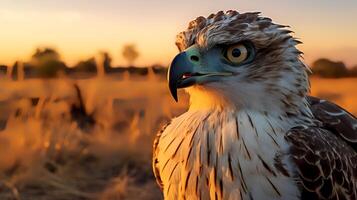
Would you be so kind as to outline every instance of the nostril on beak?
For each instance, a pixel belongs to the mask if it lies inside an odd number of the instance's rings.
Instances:
[[[194,62],[198,62],[199,61],[199,57],[195,55],[191,55],[193,56],[190,56],[190,60]]]

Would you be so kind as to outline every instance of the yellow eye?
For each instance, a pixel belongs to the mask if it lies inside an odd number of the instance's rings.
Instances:
[[[236,64],[242,63],[244,61],[248,58],[248,51],[245,45],[241,44],[237,44],[230,46],[227,48],[226,55],[225,55],[228,60],[233,63]]]

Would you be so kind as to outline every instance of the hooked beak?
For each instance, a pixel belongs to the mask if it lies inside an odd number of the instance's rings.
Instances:
[[[199,55],[195,56],[196,60],[192,58],[192,51],[190,52],[185,51],[176,55],[171,64],[168,70],[168,82],[170,91],[172,95],[176,102],[178,101],[177,89],[181,88],[185,88],[197,84],[207,82],[214,79],[208,79],[208,77],[217,76],[229,76],[233,74],[229,72],[204,72],[199,70],[202,70],[202,66],[200,66],[200,60],[199,62],[200,57]]]
[[[171,94],[177,103],[178,99],[177,94],[177,89],[190,86],[194,84],[194,79],[188,79],[193,72],[193,63],[190,62],[187,57],[186,52],[183,52],[175,56],[169,68],[168,73],[168,79],[169,87]]]

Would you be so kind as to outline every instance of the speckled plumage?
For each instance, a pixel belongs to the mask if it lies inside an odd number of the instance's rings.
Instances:
[[[254,61],[241,67],[229,68],[234,76],[225,78],[220,81],[190,87],[185,90],[190,94],[190,107],[187,112],[174,119],[159,132],[154,143],[154,151],[153,166],[155,175],[159,184],[163,189],[165,199],[297,199],[331,199],[336,198],[355,199],[357,187],[356,149],[357,141],[357,120],[350,114],[334,104],[307,96],[309,89],[309,83],[307,74],[309,70],[301,60],[301,53],[295,46],[300,43],[291,36],[287,27],[273,23],[271,19],[261,16],[257,13],[239,13],[233,10],[210,15],[208,18],[200,17],[190,23],[188,28],[177,36],[176,44],[181,52],[195,44],[202,53],[218,45],[227,45],[245,41],[253,42],[257,52]]]

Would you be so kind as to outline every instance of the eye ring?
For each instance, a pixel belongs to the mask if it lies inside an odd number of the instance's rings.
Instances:
[[[224,57],[231,63],[235,65],[241,64],[242,63],[248,59],[250,58],[249,46],[248,46],[243,43],[237,43],[239,44],[234,44],[227,47],[224,52]]]

